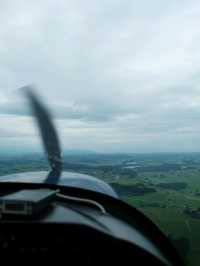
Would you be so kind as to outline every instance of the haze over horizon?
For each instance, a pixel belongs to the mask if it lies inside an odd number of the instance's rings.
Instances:
[[[199,29],[200,15],[200,2],[196,0],[189,1],[183,0],[171,0],[164,2],[160,0],[145,1],[111,0],[80,1],[82,0],[32,1],[19,0],[17,1],[6,0],[0,2],[0,59],[0,152],[41,151],[41,143],[26,102],[19,90],[23,85],[34,84],[37,91],[54,115],[64,151],[69,150],[83,150],[118,153],[129,152],[133,153],[160,152],[200,152],[200,33]]]

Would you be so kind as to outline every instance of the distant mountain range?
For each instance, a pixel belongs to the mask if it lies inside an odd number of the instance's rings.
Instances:
[[[94,151],[88,150],[80,150],[76,149],[74,150],[67,150],[62,153],[65,155],[86,155],[84,154],[91,155],[89,154],[93,155],[91,154],[97,154],[99,153]]]
[[[194,159],[199,158],[200,160],[200,153],[196,152],[182,152],[184,153],[179,152],[175,153],[176,152],[172,152],[146,153],[128,153],[124,152],[120,153],[115,152],[105,153],[100,152],[91,150],[74,149],[70,149],[68,150],[64,150],[63,152],[63,156],[80,156],[84,155],[93,156],[110,156],[119,157],[124,156],[128,158],[129,157],[133,157],[145,159],[149,158],[150,159],[154,159],[165,158],[170,157],[170,159],[180,157],[181,159],[185,158],[186,159],[191,158],[189,159]],[[0,158],[11,157],[35,156],[39,158],[45,158],[45,154],[42,149],[37,151],[31,150],[32,149],[28,150],[20,149],[22,150],[16,149],[4,149],[0,150]]]
[[[18,150],[12,149],[14,150],[0,150],[0,157],[7,157],[24,156],[26,155],[43,157],[44,156],[44,152],[42,151],[22,150]],[[98,154],[97,152],[89,150],[67,150],[63,152],[63,156],[67,156],[80,155],[93,155]]]

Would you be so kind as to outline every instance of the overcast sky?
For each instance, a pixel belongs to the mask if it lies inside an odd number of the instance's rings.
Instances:
[[[200,151],[200,1],[190,0],[153,0],[149,1],[145,0],[56,0],[48,1],[44,0],[22,1],[0,0],[0,150],[38,149],[41,143],[38,137],[38,132],[27,110],[27,104],[18,88],[28,84],[34,84],[38,92],[53,112],[64,149],[84,149],[105,152],[141,152]]]

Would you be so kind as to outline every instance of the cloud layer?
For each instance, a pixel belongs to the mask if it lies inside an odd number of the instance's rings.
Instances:
[[[200,125],[200,33],[199,29],[200,17],[200,1],[173,0],[164,2],[160,0],[147,1],[109,0],[83,1],[79,0],[37,1],[15,1],[7,0],[0,2],[0,145],[5,148],[19,147],[30,148],[39,146],[40,142],[25,101],[17,89],[22,86],[32,83],[36,86],[38,92],[49,106],[54,114],[65,149],[90,149],[108,152],[200,151]]]

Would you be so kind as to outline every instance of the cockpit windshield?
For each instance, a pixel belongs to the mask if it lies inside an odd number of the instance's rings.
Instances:
[[[199,43],[200,39],[199,26],[200,1],[121,0],[101,1],[97,0],[17,1],[6,0],[0,2],[0,88],[0,182],[44,182],[81,188],[105,194],[115,198],[119,198],[142,211],[146,215],[158,226],[171,241],[188,266],[200,266],[200,127],[200,103],[199,74],[200,62]],[[24,88],[27,94],[22,93],[22,87],[32,83],[35,90]],[[44,108],[43,101],[48,107]]]

